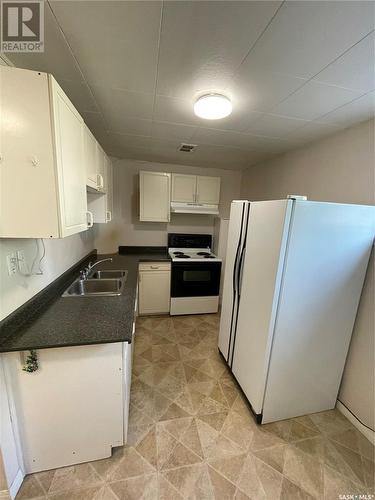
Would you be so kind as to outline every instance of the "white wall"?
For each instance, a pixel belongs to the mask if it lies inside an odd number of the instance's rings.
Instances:
[[[24,250],[27,262],[30,268],[36,254],[36,240],[32,239],[0,239],[0,320],[8,315],[36,294],[87,254],[94,248],[94,237],[93,230],[89,230],[63,239],[58,239],[44,240],[46,251],[45,257],[42,262],[41,267],[44,275],[27,277],[18,274],[11,276],[8,275],[6,256],[18,250]],[[39,250],[39,255],[42,256],[42,249],[40,240],[38,240]],[[34,266],[34,271],[38,271],[38,260]]]
[[[284,198],[287,194],[300,194],[307,195],[308,199],[361,204],[374,204],[374,121],[371,120],[319,141],[250,168],[244,172],[242,184],[241,198],[255,200]],[[374,330],[374,267],[372,255],[357,317],[339,396],[342,401],[367,425],[374,428],[375,397]]]
[[[95,246],[99,252],[116,252],[119,245],[139,245],[162,246],[167,245],[167,232],[196,232],[213,234],[213,216],[197,215],[172,214],[170,224],[139,222],[139,171],[143,170],[217,176],[221,176],[220,217],[229,216],[230,204],[232,200],[238,198],[240,192],[241,172],[221,169],[212,169],[169,164],[152,163],[133,160],[119,160],[113,159],[114,175],[114,215],[113,222],[108,225],[95,225]]]

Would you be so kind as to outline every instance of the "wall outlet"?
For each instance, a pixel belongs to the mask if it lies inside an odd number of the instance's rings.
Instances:
[[[17,272],[18,265],[17,264],[17,257],[16,253],[11,254],[7,255],[7,259],[8,275],[11,276],[16,274]]]
[[[22,274],[26,274],[27,272],[27,268],[24,251],[23,250],[19,250],[16,252],[17,256],[18,269]]]

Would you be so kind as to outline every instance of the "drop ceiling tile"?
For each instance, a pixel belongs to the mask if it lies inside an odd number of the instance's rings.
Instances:
[[[287,1],[283,5],[249,56],[246,64],[267,68],[273,71],[305,78],[312,77],[344,52],[374,29],[374,1]]]
[[[193,142],[198,144],[213,145],[221,147],[241,149],[246,154],[246,150],[266,152],[274,152],[283,148],[286,142],[282,139],[251,134],[238,133],[230,131],[223,131],[199,128],[192,138]]]
[[[178,124],[166,122],[153,122],[152,127],[152,137],[158,139],[178,140],[184,142],[188,142],[191,138],[197,127],[191,126]]]
[[[265,114],[250,127],[247,132],[260,135],[277,137],[281,138],[286,136],[290,132],[299,128],[309,123],[308,121],[284,116],[269,114]]]
[[[160,1],[153,1],[131,2],[111,0],[100,1],[94,0],[73,1],[69,0],[48,0],[59,22],[63,27],[66,35],[83,32],[84,36],[92,38],[96,37],[135,40],[142,37],[148,38],[152,36],[155,22],[159,22],[162,2]],[[139,34],[139,27],[143,28]]]
[[[77,109],[80,113],[85,112],[100,112],[97,106],[94,98],[89,88],[86,83],[67,80],[61,80],[59,83],[64,91]]]
[[[238,149],[227,147],[204,144],[200,144],[193,154],[196,161],[200,161],[202,165],[206,162],[210,162],[219,168],[232,169],[230,168],[241,169],[246,168],[255,162],[259,161],[267,156],[265,153],[260,153]]]
[[[151,160],[150,151],[148,148],[143,148],[129,147],[118,145],[113,144],[111,150],[111,156],[114,156],[118,158],[133,159],[140,160],[149,161]]]
[[[73,52],[78,61],[88,83],[139,92],[152,93],[155,86],[161,7],[161,2],[58,2],[53,2],[53,10],[61,27],[68,39]]]
[[[272,113],[286,116],[308,120],[313,120],[333,110],[338,107],[347,103],[358,97],[361,93],[357,91],[350,90],[339,87],[325,85],[314,81],[310,81],[300,89],[277,106],[273,108]]]
[[[103,149],[105,149],[102,138],[106,138],[104,139],[107,140],[107,126],[105,122],[101,113],[97,112],[82,112],[81,114],[86,124],[99,143],[102,145]]]
[[[99,108],[108,119],[110,118],[117,122],[121,121],[122,117],[132,118],[151,119],[153,106],[153,95],[137,92],[131,92],[124,90],[94,85],[91,88]]]
[[[319,121],[323,123],[328,123],[344,127],[349,126],[355,123],[370,119],[375,116],[375,92],[371,92],[331,112],[324,116],[319,118]]]
[[[191,125],[197,125],[201,120],[193,114],[193,100],[185,100],[164,96],[157,95],[155,100],[154,119],[155,121],[176,123]]]
[[[277,104],[305,84],[307,80],[289,75],[270,71],[264,68],[262,64],[255,64],[247,60],[241,67],[233,81],[228,86],[227,91],[238,99],[242,107],[249,111],[266,112],[270,110]]]
[[[218,130],[227,130],[231,131],[242,132],[249,129],[249,127],[263,116],[263,112],[249,111],[244,103],[236,96],[230,100],[232,100],[233,110],[231,115],[219,120],[202,120],[201,122],[203,127],[207,127]]]
[[[149,149],[151,145],[151,136],[140,136],[124,134],[118,134],[109,132],[109,136],[113,144],[119,147],[124,148],[138,148]]]
[[[67,44],[59,27],[56,22],[47,2],[46,1],[44,10],[45,24],[45,51],[41,53],[10,53],[6,55],[16,67],[51,73],[59,83],[65,80],[77,81],[78,82],[83,80],[82,75]]]
[[[151,136],[151,127],[152,121],[150,120],[135,118],[128,117],[125,115],[121,115],[112,116],[106,112],[102,114],[108,124],[108,130],[115,133],[124,134],[144,136]]]
[[[199,144],[215,145],[225,147],[231,147],[238,148],[249,149],[247,138],[246,134],[239,133],[232,131],[220,130],[208,128],[198,128],[192,137],[192,142]]]
[[[323,83],[345,87],[350,89],[368,92],[375,89],[375,34],[373,32],[347,52],[316,76],[313,80]]]
[[[216,90],[223,90],[232,74],[237,68],[280,5],[281,1],[256,1],[252,2],[232,1],[228,2],[218,1],[200,1],[198,2],[165,2],[163,12],[157,90],[158,94],[188,99],[194,98],[197,93]]]
[[[336,126],[330,124],[326,124],[317,122],[311,122],[300,129],[294,131],[288,136],[288,140],[291,146],[299,144],[298,145],[318,140],[324,137],[340,131],[342,129]]]

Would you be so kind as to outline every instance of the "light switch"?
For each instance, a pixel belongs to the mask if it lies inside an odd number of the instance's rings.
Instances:
[[[17,272],[17,257],[15,253],[7,255],[7,262],[8,272],[9,276],[15,275]]]
[[[27,269],[24,251],[22,250],[18,250],[17,253],[17,257],[18,269],[22,274],[26,274],[27,273]]]

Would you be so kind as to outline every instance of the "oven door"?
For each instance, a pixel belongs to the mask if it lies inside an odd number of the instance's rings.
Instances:
[[[175,263],[172,263],[171,292],[171,297],[219,296],[221,267],[221,262],[209,262]]]

